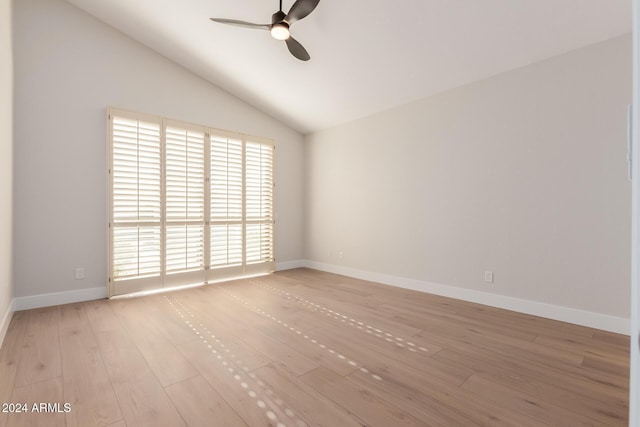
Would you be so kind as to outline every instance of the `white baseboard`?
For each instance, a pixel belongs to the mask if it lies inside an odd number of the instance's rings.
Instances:
[[[539,302],[501,295],[390,275],[308,260],[295,260],[276,264],[276,271],[305,267],[389,285],[443,296],[561,321],[608,331],[623,334],[630,335],[630,320],[625,318]],[[44,307],[62,304],[107,298],[107,287],[85,289],[15,298],[0,324],[0,344],[3,339],[14,311]]]
[[[485,292],[429,282],[361,270],[303,259],[302,266],[314,269],[403,288],[439,295],[523,313],[603,330],[621,334],[630,335],[630,319],[534,301]]]
[[[0,322],[0,348],[1,348],[8,329],[10,323],[14,312],[15,298],[9,305],[6,312],[2,315],[2,319]]]
[[[280,271],[298,268],[306,267],[306,266],[308,262],[307,260],[294,260],[292,261],[288,261],[280,263],[276,263],[276,271]]]
[[[77,290],[20,297],[15,298],[13,308],[16,311],[50,306],[78,302],[107,298],[107,287],[99,287],[97,288],[89,288]]]

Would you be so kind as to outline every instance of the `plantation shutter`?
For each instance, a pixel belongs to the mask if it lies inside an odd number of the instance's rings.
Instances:
[[[154,287],[162,273],[161,256],[161,221],[162,217],[161,188],[161,123],[153,118],[143,119],[122,114],[117,116],[111,116],[110,127],[112,146],[110,158],[111,203],[110,216],[110,244],[112,278],[116,293],[132,292]]]
[[[205,281],[205,131],[201,129],[168,124],[166,128],[165,181],[165,269],[167,276],[165,284],[173,286]]]
[[[245,231],[246,235],[245,244],[245,270],[255,272],[272,271],[274,267],[273,240],[273,146],[255,141],[247,141],[245,147]]]
[[[142,114],[109,108],[109,195],[109,237],[110,296],[165,287],[199,283],[274,271],[275,266],[273,250],[273,148],[271,141]]]
[[[243,221],[243,141],[235,135],[219,131],[212,131],[210,139],[210,278],[228,277],[243,273],[243,242],[244,238]]]

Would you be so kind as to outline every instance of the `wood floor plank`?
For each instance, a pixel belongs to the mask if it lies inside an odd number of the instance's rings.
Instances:
[[[594,341],[599,341],[607,343],[615,346],[621,350],[625,352],[630,352],[630,337],[626,335],[617,334],[605,331],[595,330],[592,337]]]
[[[212,388],[214,388],[242,419],[250,426],[276,425],[273,421],[286,419],[286,414],[280,410],[274,400],[273,396],[269,396],[266,391],[248,372],[244,371],[242,365],[219,354],[213,354],[204,344],[197,342],[191,342],[182,346],[181,350]]]
[[[515,387],[520,388],[531,381],[535,380],[548,385],[550,389],[555,389],[560,394],[576,396],[575,402],[580,402],[580,396],[592,399],[595,404],[593,408],[604,407],[609,411],[614,407],[618,413],[628,413],[628,401],[627,392],[620,388],[609,384],[593,381],[578,375],[563,375],[561,370],[547,366],[527,364],[521,364],[495,355],[473,350],[467,353],[447,349],[434,356],[453,363],[468,366],[478,372],[485,372],[498,376],[507,375],[513,378],[522,378],[524,383]]]
[[[434,315],[400,308],[390,303],[385,303],[380,306],[379,310],[404,321],[413,326],[422,330],[427,330],[435,332],[439,334],[454,333],[463,334],[469,331],[475,330],[489,336],[500,337],[505,336],[528,341],[532,341],[538,337],[535,333],[528,331],[522,331],[503,326],[471,322],[465,320],[462,316],[454,315]]]
[[[258,295],[254,293],[250,287],[244,292],[237,289],[229,290],[232,294],[241,298],[250,304],[247,308],[255,306],[266,309],[273,314],[277,314],[280,319],[292,325],[295,324],[298,330],[305,331],[315,327],[315,320],[306,315],[305,309],[289,301],[287,301],[270,294]],[[262,322],[266,325],[275,326],[267,322]]]
[[[66,422],[68,427],[75,426],[79,427],[104,426],[122,420],[122,415],[117,399],[110,381],[94,335],[82,304],[72,304],[60,307],[60,316],[59,323],[64,393],[65,401],[72,405],[73,410],[66,414]]]
[[[16,312],[13,316],[8,328],[4,341],[0,350],[0,402],[5,403],[11,402],[11,398],[15,387],[15,379],[16,375],[27,324],[26,314],[23,312]],[[4,412],[0,412],[0,427],[5,427],[8,420],[9,414]]]
[[[95,300],[84,302],[85,312],[95,334],[96,333],[108,331],[120,330],[121,326],[117,318],[110,307],[117,303],[115,300],[109,300],[103,299],[101,300]]]
[[[153,324],[150,320],[151,315],[147,314],[147,305],[156,305],[163,302],[158,299],[151,298],[149,299],[138,299],[125,301],[114,307],[116,315],[120,318],[122,326],[133,339],[136,346],[162,385],[166,386],[196,376],[196,372],[176,348],[161,332],[157,324]]]
[[[549,347],[541,344],[539,342],[519,339],[505,336],[497,337],[493,335],[488,335],[475,329],[471,329],[459,335],[455,334],[440,337],[439,344],[445,347],[449,347],[452,342],[467,342],[505,354],[513,355],[516,354],[524,359],[533,361],[542,360],[551,360],[576,366],[580,366],[584,360],[584,356],[574,351]],[[422,337],[438,341],[429,331],[422,331],[415,336]]]
[[[310,332],[310,336],[316,338],[319,342],[324,343],[327,347],[343,354],[375,373],[384,372],[391,366],[399,364],[415,369],[418,373],[456,386],[461,384],[474,372],[467,367],[443,363],[440,360],[416,353],[416,357],[407,351],[385,348],[381,348],[379,342],[368,339],[359,335],[353,336],[343,334],[338,330],[330,330],[318,329]]]
[[[217,305],[216,313],[210,313],[210,316],[214,316],[221,322],[225,322],[232,333],[258,352],[263,354],[297,376],[318,367],[318,363],[302,354],[298,349],[279,340],[270,333],[273,326],[266,324],[264,318],[241,305],[223,293],[218,293],[216,297],[226,303]],[[228,319],[233,319],[230,323]]]
[[[349,304],[336,300],[326,300],[316,296],[310,297],[306,297],[292,290],[289,295],[275,294],[280,296],[280,298],[288,298],[295,302],[296,306],[304,308],[304,320],[313,327],[317,326],[317,318],[323,317],[332,323],[347,324],[353,323],[356,330],[360,325],[360,328],[365,330],[374,328],[382,330],[386,333],[390,333],[395,336],[407,338],[419,333],[420,329],[406,326],[391,319],[381,316],[380,313],[373,310],[369,311],[360,306]],[[258,295],[259,300],[266,300],[265,296],[275,295],[272,293]],[[258,287],[263,286],[259,280],[255,279],[249,283],[255,283]],[[274,286],[268,285],[272,290],[277,288]],[[435,348],[431,350],[435,352],[439,349]],[[283,292],[278,287],[276,291]],[[354,318],[354,313],[359,313]]]
[[[430,369],[436,376],[443,372],[456,370],[452,367],[442,366],[433,369],[432,365],[439,365],[437,361],[423,361],[430,352],[416,351],[418,349],[435,348],[431,344],[416,339],[414,353],[410,352],[406,343],[401,347],[396,346],[397,341],[387,342],[382,335],[376,332],[382,339],[375,337],[371,334],[361,333],[352,334],[350,330],[343,331],[347,327],[340,322],[337,328],[335,323],[329,322],[322,316],[316,315],[316,325],[326,325],[329,338],[321,341],[319,345],[323,346],[331,342],[330,348],[322,348],[318,353],[318,344],[313,344],[314,339],[302,339],[309,336],[318,338],[319,329],[308,331],[308,335],[301,335],[288,331],[286,327],[283,334],[281,328],[275,326],[271,335],[282,342],[303,352],[312,352],[321,356],[321,359],[317,359],[321,364],[337,373],[345,375],[353,371],[356,365],[352,363],[354,358],[348,358],[348,352],[338,351],[341,345],[351,346],[352,342],[358,342],[357,348],[354,354],[383,354],[388,357],[394,358],[402,353],[403,362],[412,364],[420,369]],[[267,307],[267,314],[277,313],[279,322],[281,315],[274,306],[266,303],[259,307]],[[461,373],[458,369],[455,375],[459,375],[458,384],[469,376],[470,372]],[[337,337],[343,337],[342,343],[335,342]],[[346,358],[337,359],[343,353]],[[239,302],[231,300],[232,304]],[[271,318],[266,318],[268,324]]]
[[[259,379],[263,381],[283,402],[290,411],[285,411],[293,425],[300,425],[298,417],[305,423],[312,426],[334,426],[355,427],[361,425],[361,421],[350,413],[346,413],[341,407],[314,390],[299,379],[292,376],[285,371],[272,364],[253,371]]]
[[[63,385],[60,377],[54,378],[16,388],[12,394],[11,402],[16,403],[20,402],[26,404],[27,408],[27,412],[10,414],[7,425],[9,427],[62,427],[66,426],[64,407]],[[50,408],[47,404],[57,405]],[[44,407],[40,406],[42,404],[46,405]]]
[[[453,385],[447,382],[431,378],[406,366],[400,365],[388,366],[380,375],[382,381],[378,380],[368,373],[357,371],[349,376],[350,380],[368,388],[373,393],[382,395],[395,384],[399,384],[410,390],[407,395],[410,399],[414,399],[422,404],[425,410],[436,413],[441,411],[446,415],[460,419],[468,418],[472,425],[530,426],[541,426],[545,424],[524,413],[510,410],[511,408],[496,404],[486,398],[485,394],[469,392],[461,387]],[[464,425],[460,420],[453,425]],[[404,404],[400,403],[399,407],[406,408]]]
[[[247,425],[216,391],[201,376],[197,376],[166,387],[166,391],[176,407],[189,427],[208,427],[215,423],[221,426],[236,427],[241,427]]]
[[[339,404],[365,422],[368,426],[417,426],[424,425],[423,422],[378,397],[366,388],[351,384],[342,377],[323,367],[320,367],[300,377],[304,383],[333,401]]]
[[[128,381],[114,384],[114,388],[124,416],[127,425],[144,427],[148,426],[150,427],[159,426],[174,427],[185,426],[184,422],[163,388],[160,385],[157,379],[149,369],[144,374],[140,375]]]
[[[134,299],[144,301],[150,300],[155,302],[146,306],[144,310],[147,316],[148,326],[152,326],[174,345],[178,346],[193,339],[190,328],[183,322],[179,322],[172,318],[169,322],[166,317],[173,316],[173,314],[167,305],[163,295],[151,295],[144,297]],[[118,304],[122,303],[119,300]]]
[[[630,372],[628,363],[623,359],[613,359],[604,357],[597,355],[585,356],[583,361],[582,366],[594,369],[599,372],[606,372],[625,380],[629,377]]]
[[[18,311],[13,314],[12,319],[6,332],[4,340],[0,349],[0,361],[4,362],[9,361],[14,361],[19,357],[22,347],[22,343],[24,339],[28,317],[28,313],[24,311]]]
[[[313,341],[305,331],[298,329],[298,324],[288,316],[284,314],[272,305],[266,304],[269,311],[265,312],[269,315],[277,314],[277,317],[270,318],[262,316],[256,316],[251,324],[246,326],[249,328],[254,328],[267,335],[273,340],[278,342],[280,347],[292,349],[303,358],[312,362],[303,364],[301,370],[288,369],[295,374],[299,375],[321,365],[341,375],[347,375],[355,369],[355,365],[350,365],[347,360],[342,360],[336,357],[336,355],[322,350],[318,343]],[[316,317],[316,326],[322,323],[331,328],[332,324],[322,317]],[[230,303],[237,304],[237,301],[230,300]],[[295,331],[289,329],[295,325]],[[245,337],[249,334],[245,333],[241,336]],[[276,323],[283,320],[282,324]]]
[[[525,371],[532,375],[539,375],[559,383],[564,381],[584,383],[598,384],[600,391],[613,395],[625,395],[628,388],[628,379],[585,366],[581,364],[567,363],[556,357],[547,357],[515,347],[510,350],[501,345],[492,345],[484,340],[465,335],[463,339],[449,340],[448,348],[433,357],[445,361],[450,359],[452,355],[447,350],[451,350],[460,355],[466,355],[467,359],[475,359],[476,363],[470,364],[479,370],[481,366],[492,367],[502,370],[507,370],[516,374]],[[436,339],[433,334],[424,332],[418,335],[425,335],[432,339]]]
[[[585,356],[593,356],[610,360],[617,362],[625,363],[629,355],[623,353],[618,349],[609,344],[589,339],[570,338],[566,337],[561,338],[546,336],[538,336],[534,341],[543,346],[576,352]]]
[[[508,387],[514,393],[519,393],[531,396],[530,400],[540,399],[541,400],[559,407],[564,408],[583,415],[604,425],[625,425],[628,414],[628,409],[625,404],[615,405],[604,405],[596,399],[553,386],[545,382],[538,379],[524,376],[518,376],[502,372],[496,374],[483,372],[474,375],[479,376],[492,382],[498,384]]]
[[[382,399],[389,402],[428,425],[432,426],[453,427],[467,427],[483,424],[465,412],[450,406],[432,394],[426,393],[422,390],[422,387],[437,389],[450,387],[446,384],[432,379],[426,379],[421,373],[411,369],[396,366],[387,368],[381,381],[360,370],[354,372],[345,378],[346,380],[368,390]],[[408,378],[416,378],[420,383],[420,387],[405,379]],[[491,419],[494,425],[501,423]]]
[[[150,367],[163,386],[165,386],[191,378],[197,375],[196,371],[187,361],[184,357],[173,345],[166,341],[158,339],[158,340],[149,339],[135,343],[145,358]]]
[[[132,339],[120,331],[104,331],[96,334],[98,345],[110,379],[113,384],[122,383],[143,375],[150,370],[144,358],[135,345]]]
[[[133,426],[183,426],[184,422],[163,388],[130,337],[125,335],[120,331],[105,331],[97,334],[98,343],[106,367],[126,423]]]
[[[175,305],[169,307],[164,316],[165,322],[179,322],[185,324],[196,319],[189,317],[192,315],[199,319],[198,323],[192,322],[188,332],[194,341],[200,339],[193,331],[194,327],[201,328],[200,323],[204,324],[204,332],[209,345],[221,352],[238,355],[242,355],[243,364],[251,370],[272,363],[270,359],[243,342],[242,338],[235,334],[236,318],[219,314],[217,309],[218,301],[208,304],[200,302],[207,299],[198,293],[188,296],[177,291],[166,303]],[[244,334],[244,329],[239,331]],[[187,304],[182,306],[183,301]],[[180,315],[178,310],[182,310]]]
[[[458,309],[455,314],[472,323],[477,323],[497,325],[536,335],[551,336],[567,338],[591,338],[594,331],[590,329],[553,320],[519,313],[510,312],[507,310],[476,304],[469,304]]]
[[[16,376],[16,388],[54,378],[61,376],[61,365],[58,326],[58,307],[47,308],[29,311],[27,315],[28,319],[27,328]]]
[[[598,423],[597,421],[588,417],[581,413],[570,411],[551,403],[546,400],[503,385],[488,378],[480,374],[476,374],[471,377],[463,384],[462,388],[477,394],[481,394],[485,396],[494,403],[500,405],[505,405],[513,409],[522,413],[527,413],[528,418],[538,420],[544,425],[582,425],[586,426]],[[607,423],[607,425],[621,425]]]

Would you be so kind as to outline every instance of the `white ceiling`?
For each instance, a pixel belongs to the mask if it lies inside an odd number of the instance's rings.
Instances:
[[[631,0],[421,0],[382,1],[378,0],[321,0],[314,13],[292,25],[292,34],[310,52],[311,60],[303,63],[290,55],[284,43],[271,38],[268,32],[229,26],[211,22],[210,17],[230,18],[259,23],[270,23],[271,14],[278,9],[278,0],[67,0],[158,52],[303,133],[316,131],[359,118],[578,48],[631,32]],[[294,0],[283,0],[283,10],[288,11]]]

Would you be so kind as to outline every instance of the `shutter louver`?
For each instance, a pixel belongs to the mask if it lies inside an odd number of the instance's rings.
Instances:
[[[161,269],[160,248],[161,244],[160,226],[161,216],[161,151],[160,124],[121,117],[114,117],[112,121],[112,166],[111,170],[112,190],[112,217],[113,277],[115,281],[160,275]]]
[[[216,268],[241,265],[242,261],[242,253],[243,249],[242,238],[242,224],[212,224],[211,229],[211,267]]]

